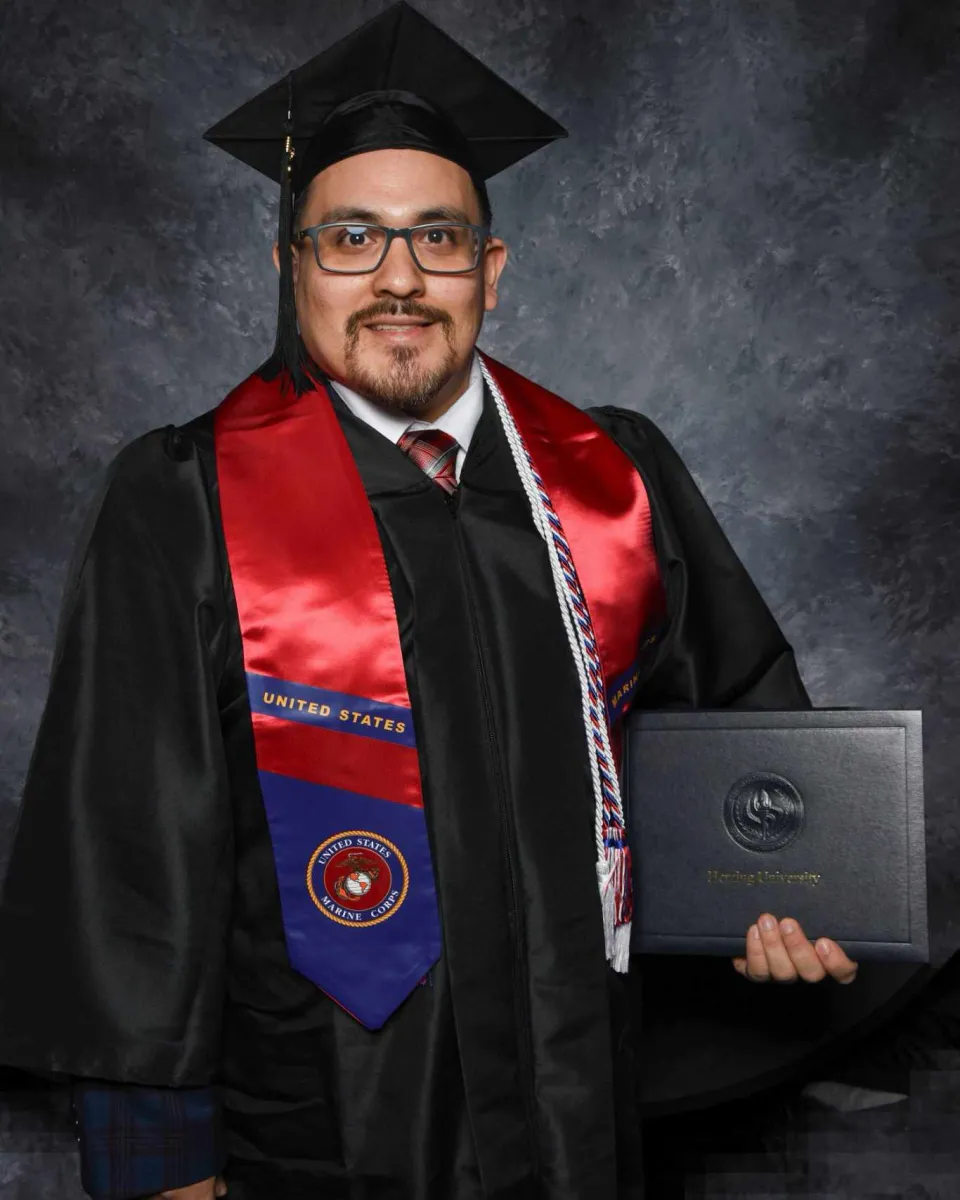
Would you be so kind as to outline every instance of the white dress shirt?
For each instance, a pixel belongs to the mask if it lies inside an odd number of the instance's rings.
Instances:
[[[337,381],[331,380],[336,391],[353,414],[396,444],[407,430],[440,429],[455,439],[459,445],[455,465],[455,472],[458,482],[469,444],[482,411],[483,401],[483,377],[478,354],[474,352],[468,384],[461,396],[434,422],[412,419],[402,412],[388,410],[364,397]]]

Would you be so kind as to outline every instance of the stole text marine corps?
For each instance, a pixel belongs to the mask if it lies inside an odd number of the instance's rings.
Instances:
[[[314,903],[324,915],[341,925],[357,928],[375,926],[392,916],[402,905],[408,891],[409,879],[407,863],[396,844],[374,833],[354,830],[336,834],[319,845],[311,856],[306,873],[307,888]]]

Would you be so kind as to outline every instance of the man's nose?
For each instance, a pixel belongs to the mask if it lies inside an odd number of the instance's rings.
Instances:
[[[405,240],[399,236],[394,238],[382,262],[374,274],[373,285],[376,293],[403,296],[422,294],[425,289],[424,274],[418,267]]]

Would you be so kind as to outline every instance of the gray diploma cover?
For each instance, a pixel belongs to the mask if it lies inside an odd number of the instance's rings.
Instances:
[[[782,712],[734,710],[635,712],[627,719],[624,761],[624,801],[633,861],[634,893],[633,951],[648,953],[743,955],[745,932],[763,911],[795,917],[810,937],[828,934],[855,960],[922,962],[928,961],[921,714],[913,711],[866,711],[825,709]]]

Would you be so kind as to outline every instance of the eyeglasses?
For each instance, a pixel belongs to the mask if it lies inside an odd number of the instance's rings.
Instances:
[[[394,238],[398,236],[405,240],[412,257],[418,268],[428,273],[453,274],[472,271],[477,267],[484,241],[489,232],[489,226],[460,223],[433,223],[401,228],[351,222],[314,225],[295,232],[293,236],[298,240],[307,237],[312,241],[318,266],[327,272],[353,274],[373,272],[380,267]]]

